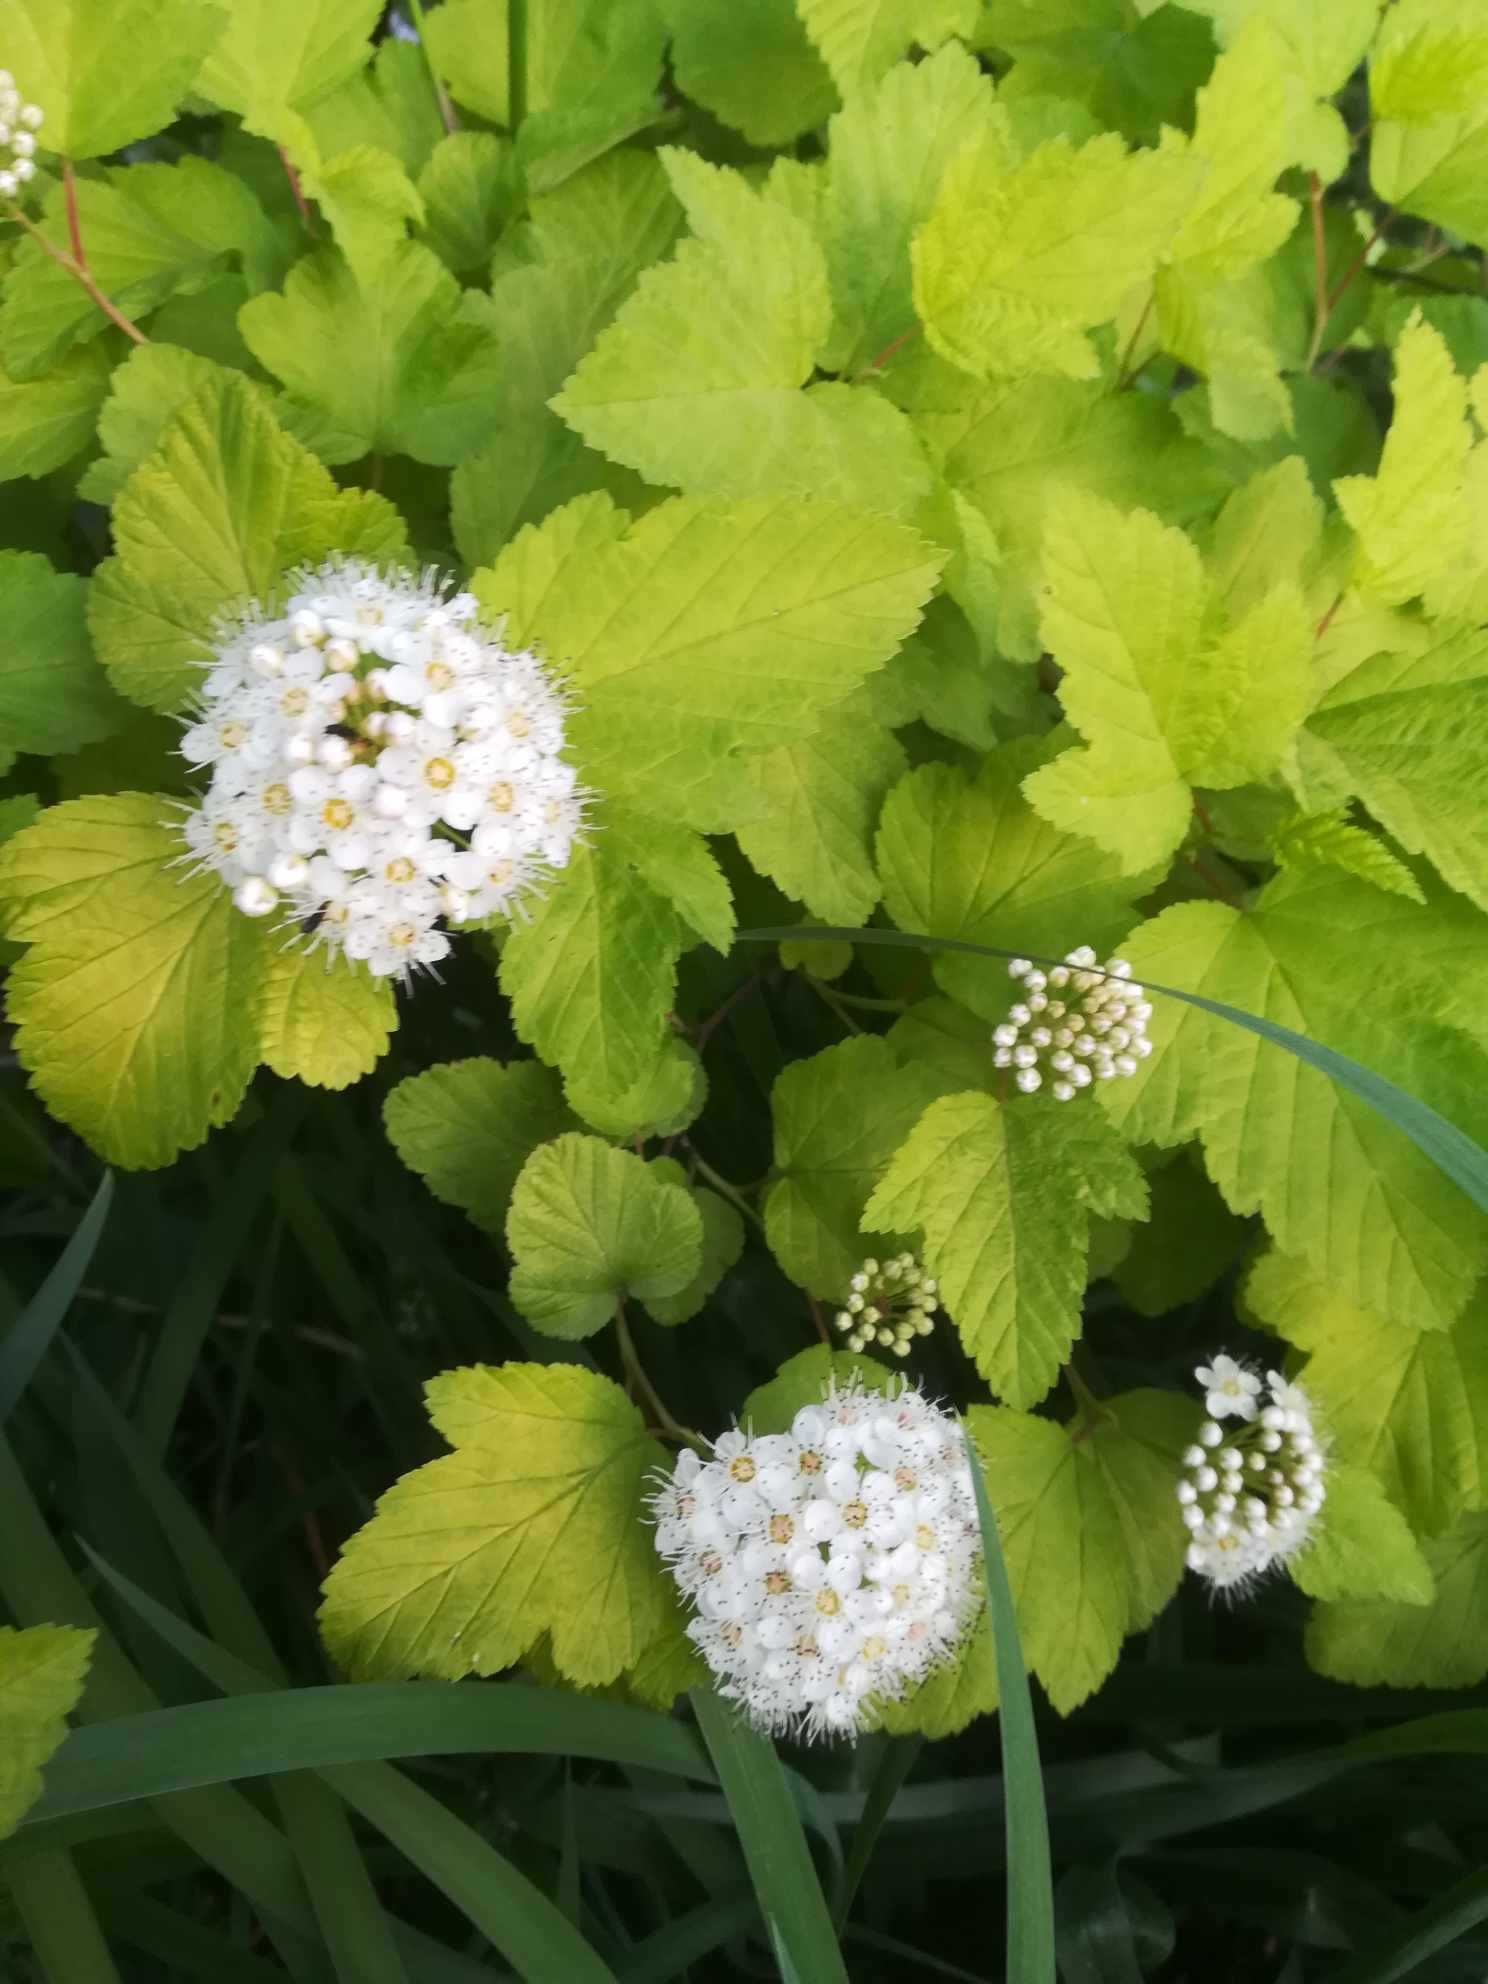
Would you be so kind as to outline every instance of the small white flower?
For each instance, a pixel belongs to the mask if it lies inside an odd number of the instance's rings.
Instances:
[[[191,856],[223,877],[243,913],[262,917],[281,904],[307,941],[342,953],[377,975],[402,977],[437,964],[450,950],[441,919],[458,925],[511,909],[568,861],[588,796],[563,758],[568,698],[533,654],[512,652],[475,621],[476,601],[467,593],[449,597],[431,572],[416,579],[341,557],[294,575],[282,614],[272,619],[252,610],[222,634],[181,747],[190,764],[211,774],[200,809],[187,813],[181,830]]]
[[[1206,1410],[1215,1421],[1234,1415],[1248,1421],[1256,1417],[1261,1381],[1252,1371],[1227,1355],[1218,1354],[1211,1365],[1197,1367],[1195,1375],[1206,1392]]]
[[[35,133],[45,120],[41,107],[23,101],[14,79],[8,72],[0,70],[0,192],[6,199],[15,199],[23,186],[35,176],[34,154],[38,148]]]
[[[1035,1094],[1044,1086],[1044,1070],[1052,1071],[1050,1090],[1055,1100],[1066,1103],[1095,1082],[1133,1075],[1152,1049],[1145,1030],[1152,1011],[1141,986],[1130,982],[1131,965],[1117,958],[1100,967],[1093,949],[1083,945],[1046,972],[1022,957],[1009,962],[1009,975],[1021,984],[1023,995],[992,1033],[994,1067],[1013,1071],[1014,1082],[1022,1093]]]
[[[811,1737],[859,1734],[873,1723],[873,1703],[902,1697],[955,1649],[975,1611],[979,1532],[964,1437],[956,1420],[909,1386],[888,1397],[853,1382],[796,1413],[789,1434],[756,1437],[735,1429],[716,1442],[709,1462],[685,1452],[650,1500],[657,1549],[695,1613],[686,1630],[722,1686],[757,1728]]]
[[[1265,1383],[1266,1404],[1261,1405],[1262,1381],[1235,1359],[1220,1354],[1196,1372],[1213,1418],[1203,1423],[1198,1443],[1185,1451],[1176,1494],[1188,1538],[1187,1566],[1221,1590],[1242,1587],[1300,1550],[1308,1541],[1325,1497],[1326,1452],[1313,1427],[1311,1403],[1303,1388],[1268,1370]],[[1227,1434],[1217,1419],[1227,1415],[1240,1422]]]

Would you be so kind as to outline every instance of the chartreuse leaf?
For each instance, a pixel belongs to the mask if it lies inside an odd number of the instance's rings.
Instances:
[[[70,351],[57,367],[33,379],[17,381],[0,374],[0,480],[45,476],[80,453],[90,442],[109,384],[111,354],[101,345],[88,345]]]
[[[353,1678],[493,1674],[515,1663],[546,1633],[559,1671],[582,1686],[608,1684],[639,1658],[670,1618],[670,1594],[642,1514],[647,1479],[667,1458],[619,1387],[598,1374],[565,1364],[466,1367],[436,1376],[425,1389],[431,1418],[455,1451],[404,1476],[382,1496],[372,1519],[352,1538],[326,1582],[320,1622],[329,1651]]]
[[[929,214],[946,167],[960,149],[991,130],[994,100],[990,80],[966,51],[952,44],[924,62],[893,67],[878,86],[855,98],[832,120],[820,221],[834,308],[833,369],[853,376],[915,325],[910,263],[910,239]]]
[[[72,800],[52,808],[0,849],[0,896],[7,935],[31,947],[10,972],[8,1006],[20,1058],[47,1106],[110,1160],[131,1169],[161,1166],[235,1114],[257,1059],[255,1008],[264,965],[263,932],[234,910],[230,893],[213,873],[184,877],[177,864],[184,846],[167,819],[168,801],[140,793]]]
[[[448,133],[435,147],[419,177],[417,190],[425,208],[422,236],[437,255],[458,274],[466,274],[486,264],[503,225],[508,220],[516,194],[509,147],[495,134],[462,130]]]
[[[1034,661],[1042,651],[1035,600],[1048,510],[1067,492],[1084,491],[1127,509],[1139,504],[1177,522],[1223,494],[1197,445],[1184,437],[1170,407],[1152,396],[1133,392],[1113,395],[1102,386],[1048,377],[976,388],[941,362],[910,364],[901,376],[897,359],[886,383],[907,411],[949,485],[986,522],[996,553],[985,638],[1008,656]]]
[[[1089,380],[1098,374],[1097,354],[1085,332],[1113,317],[1128,291],[1150,276],[1192,199],[1198,174],[1174,152],[1129,151],[1120,136],[1106,132],[1078,146],[1063,136],[1049,138],[1021,160],[1005,119],[955,155],[944,174],[933,209],[913,241],[914,303],[932,346],[955,365],[982,378],[1048,373]]]
[[[671,34],[671,59],[678,86],[691,98],[758,146],[787,145],[824,121],[838,101],[829,70],[809,39],[792,0],[755,0],[746,13],[729,0],[662,0],[662,10]]]
[[[358,143],[330,157],[324,157],[305,123],[301,134],[287,152],[300,173],[303,192],[318,204],[357,283],[373,297],[407,241],[407,227],[425,219],[424,199],[392,152],[368,143]]]
[[[1193,0],[1191,11],[1208,16],[1222,46],[1228,46],[1251,18],[1262,17],[1286,45],[1290,68],[1311,101],[1293,114],[1298,118],[1297,157],[1300,163],[1318,172],[1326,184],[1340,177],[1347,164],[1350,143],[1346,126],[1332,104],[1316,100],[1332,98],[1348,80],[1368,49],[1380,12],[1381,0],[1321,0],[1306,9],[1293,8],[1287,0]]]
[[[111,505],[135,468],[158,447],[161,435],[173,416],[204,386],[228,377],[228,369],[211,359],[175,345],[153,342],[133,348],[108,378],[108,395],[97,422],[98,438],[104,452],[87,467],[78,485],[79,495],[91,502]]]
[[[1416,1605],[1430,1604],[1435,1586],[1423,1551],[1402,1514],[1389,1499],[1376,1476],[1363,1467],[1330,1461],[1327,1478],[1327,1497],[1314,1534],[1305,1550],[1287,1564],[1298,1588],[1315,1599],[1375,1598]]]
[[[1318,866],[1335,868],[1419,903],[1426,899],[1411,869],[1376,834],[1349,821],[1346,806],[1318,813],[1292,815],[1279,824],[1271,839],[1271,851],[1279,868],[1292,870]]]
[[[519,1036],[576,1082],[608,1098],[619,1098],[653,1073],[665,1040],[665,1017],[674,997],[677,962],[690,937],[676,911],[653,890],[610,836],[599,834],[592,843],[576,845],[566,870],[508,935],[501,954],[500,978]]]
[[[886,795],[907,767],[904,751],[892,733],[855,714],[797,745],[782,747],[755,760],[753,770],[764,807],[758,819],[738,829],[739,846],[753,865],[822,920],[847,924],[865,923],[881,892],[872,858],[872,835]]]
[[[1173,1476],[1178,1457],[1198,1418],[1190,1403],[1173,1393],[1137,1391],[1089,1405],[1088,1415],[1066,1426],[1005,1407],[972,1407],[966,1416],[996,1515],[1025,1659],[1060,1714],[1069,1714],[1100,1685],[1115,1666],[1124,1637],[1147,1626],[1171,1597],[1183,1572],[1184,1531],[1172,1518]]]
[[[687,1188],[663,1177],[637,1157],[577,1132],[540,1146],[526,1162],[516,1182],[506,1220],[506,1237],[514,1259],[510,1288],[512,1302],[540,1331],[568,1339],[583,1338],[602,1326],[629,1295],[643,1300],[677,1295],[698,1277],[702,1267],[703,1228],[701,1216]]]
[[[1293,158],[1294,135],[1287,92],[1292,73],[1287,44],[1270,19],[1253,15],[1217,60],[1208,84],[1197,93],[1194,133],[1181,150],[1203,167],[1196,192],[1165,258],[1189,280],[1231,279],[1276,251],[1290,233],[1298,211],[1295,201],[1274,191],[1276,179]]]
[[[214,104],[241,117],[248,128],[282,142],[295,131],[289,113],[307,107],[347,82],[363,65],[369,54],[368,41],[381,15],[380,0],[233,0],[226,26],[197,77],[197,90]]]
[[[1463,480],[1471,444],[1466,383],[1457,373],[1444,340],[1432,326],[1417,319],[1403,332],[1395,350],[1394,411],[1377,475],[1344,477],[1333,483],[1336,499],[1356,538],[1354,580],[1370,597],[1395,606],[1415,597],[1462,559],[1468,518],[1463,499]]]
[[[1488,908],[1488,823],[1476,798],[1488,773],[1488,640],[1475,631],[1444,640],[1417,657],[1381,654],[1344,677],[1310,717],[1304,735],[1313,776],[1323,769],[1361,799],[1372,815],[1411,853],[1427,855],[1447,882],[1482,908]],[[1419,886],[1403,864],[1395,863],[1407,883],[1384,884],[1421,899]],[[1386,863],[1395,858],[1369,837]]]
[[[330,160],[363,143],[394,154],[411,178],[420,175],[445,133],[437,99],[431,87],[428,61],[421,47],[390,35],[377,44],[370,64],[356,68],[326,96],[319,96],[305,108],[304,119],[321,156]]]
[[[1452,1329],[1421,1331],[1346,1297],[1309,1265],[1272,1251],[1255,1264],[1245,1288],[1250,1307],[1309,1356],[1303,1382],[1316,1401],[1337,1461],[1370,1471],[1415,1529],[1432,1535],[1446,1529],[1465,1512],[1488,1507],[1488,1353],[1483,1346],[1488,1304],[1478,1293]]]
[[[658,8],[648,0],[616,9],[606,0],[546,0],[543,6],[524,11],[527,111],[578,110],[598,104],[634,104],[649,97],[660,80],[664,30]],[[449,0],[426,16],[425,30],[431,58],[456,100],[496,124],[510,123],[508,95],[509,0]]]
[[[706,1188],[688,1189],[685,1171],[672,1159],[657,1159],[650,1169],[666,1180],[689,1190],[702,1222],[701,1264],[691,1281],[672,1295],[654,1295],[644,1299],[647,1310],[654,1320],[670,1327],[694,1318],[742,1253],[745,1235],[742,1216],[731,1203]]]
[[[5,627],[5,641],[0,647],[0,747],[45,754],[74,751],[121,728],[129,710],[110,687],[89,643],[84,616],[84,582],[73,574],[56,572],[46,558],[34,553],[0,551],[0,617]]]
[[[970,37],[978,22],[979,0],[906,0],[799,0],[799,10],[811,39],[819,49],[843,98],[850,102],[857,93],[882,78],[913,45],[932,51],[953,36]]]
[[[572,1109],[582,1122],[612,1140],[678,1137],[699,1116],[709,1093],[707,1079],[697,1052],[676,1034],[669,1031],[662,1039],[659,1054],[641,1078],[620,1092],[570,1077],[565,1080],[564,1093]]]
[[[376,280],[365,288],[342,255],[330,250],[306,257],[293,268],[282,292],[253,297],[238,315],[243,336],[256,357],[287,389],[281,410],[286,424],[325,461],[337,466],[369,454],[407,454],[417,460],[448,467],[481,445],[490,432],[490,398],[500,370],[492,300],[475,291],[465,291],[428,248],[405,241],[389,250]]]
[[[266,963],[258,1001],[259,1056],[276,1074],[333,1090],[345,1088],[370,1073],[385,1051],[397,1021],[392,984],[357,967],[340,955],[302,948],[276,950]]]
[[[1370,58],[1371,135],[1369,172],[1376,191],[1387,201],[1481,245],[1488,232],[1488,200],[1482,178],[1488,155],[1488,103],[1481,83],[1488,47],[1481,11],[1469,0],[1402,0],[1384,15]]]
[[[1108,1085],[1100,1097],[1113,1119],[1136,1141],[1170,1145],[1200,1134],[1208,1169],[1233,1211],[1261,1213],[1282,1251],[1302,1256],[1352,1301],[1416,1327],[1443,1330],[1457,1318],[1488,1263],[1488,1217],[1385,1117],[1309,1064],[1199,1009],[1159,1000],[1149,1029],[1154,1050],[1133,1079]],[[1177,985],[1290,1028],[1370,1067],[1388,1066],[1400,1086],[1482,1141],[1483,1048],[1453,1026],[1421,1017],[1443,970],[1480,986],[1485,957],[1478,934],[1443,929],[1436,913],[1327,869],[1278,876],[1245,914],[1213,901],[1170,907],[1122,945],[1138,979]],[[1368,960],[1369,997],[1360,998],[1358,973]]]
[[[1322,555],[1324,512],[1300,455],[1287,455],[1279,462],[1258,471],[1233,491],[1221,508],[1205,543],[1206,566],[1214,596],[1232,617],[1257,604],[1283,578],[1293,581],[1308,597],[1317,586]]]
[[[1176,850],[1189,826],[1192,785],[1227,787],[1260,778],[1277,767],[1304,711],[1311,689],[1311,624],[1297,586],[1284,581],[1227,624],[1220,622],[1198,552],[1187,535],[1142,509],[1125,515],[1090,497],[1071,495],[1050,506],[1045,537],[1043,637],[1064,671],[1058,692],[1067,714],[1089,743],[1033,773],[1024,786],[1030,801],[1047,819],[1116,853],[1129,871],[1164,860]]]
[[[22,96],[45,109],[45,148],[75,160],[99,157],[154,134],[173,121],[178,105],[188,95],[204,56],[226,24],[226,10],[215,0],[9,0],[4,19],[6,58]]]
[[[0,1839],[10,1836],[42,1791],[42,1769],[66,1736],[66,1719],[82,1695],[95,1632],[70,1626],[36,1625],[20,1631],[0,1625]]]
[[[730,951],[735,924],[731,891],[712,849],[697,833],[658,817],[655,812],[611,800],[597,814],[599,829],[621,851],[647,885],[672,906],[691,932],[723,955]]]
[[[1051,1389],[1080,1330],[1090,1215],[1143,1217],[1148,1199],[1141,1171],[1110,1127],[1094,1111],[1056,1111],[1020,1098],[1008,1107],[976,1091],[934,1101],[895,1153],[861,1216],[868,1232],[923,1233],[923,1253],[969,1354],[997,1393],[1020,1406],[1032,1406]]]
[[[1424,1543],[1421,1553],[1436,1590],[1428,1603],[1417,1597],[1347,1598],[1317,1606],[1303,1642],[1310,1665],[1329,1677],[1362,1685],[1460,1687],[1473,1685],[1488,1673],[1488,1513],[1463,1515],[1451,1530]]]
[[[367,491],[339,491],[325,468],[276,425],[257,389],[241,376],[226,374],[205,383],[165,425],[157,448],[132,472],[112,512],[115,555],[99,567],[89,595],[89,629],[115,685],[137,702],[158,710],[178,707],[190,695],[219,617],[254,600],[271,606],[288,570],[337,550],[397,562],[407,549],[401,522],[389,504]]]
[[[1045,751],[1020,742],[987,754],[974,779],[952,765],[922,765],[898,783],[883,806],[877,837],[877,860],[888,915],[902,930],[1060,955],[1081,942],[1105,945],[1131,925],[1133,902],[1146,885],[1140,878],[1123,878],[1118,859],[1042,818],[1024,798],[1021,783]],[[933,958],[934,977],[944,990],[991,1022],[1002,1020],[1013,997],[1002,962],[942,952]],[[990,1042],[983,1038],[990,1073]]]
[[[500,324],[502,374],[492,400],[492,440],[458,466],[452,482],[453,526],[462,555],[471,567],[492,560],[520,525],[536,523],[575,495],[604,488],[622,501],[641,502],[642,486],[633,474],[587,448],[547,404],[632,288],[638,273],[663,254],[675,236],[682,213],[654,156],[625,150],[606,157],[550,193],[535,197],[521,241],[532,259],[499,266],[491,284],[492,303]]]
[[[573,754],[597,788],[632,805],[705,831],[729,831],[759,803],[738,758],[809,736],[826,712],[884,663],[914,627],[942,557],[904,525],[837,506],[788,497],[717,507],[682,498],[663,503],[629,526],[602,498],[589,496],[518,536],[492,569],[475,574],[471,585],[490,613],[508,615],[509,637],[537,642],[571,677],[580,704],[567,726]]]
[[[738,173],[708,164],[692,152],[667,149],[660,154],[693,232],[670,261],[643,273],[635,291],[551,404],[589,445],[654,482],[727,498],[785,489],[887,511],[906,511],[928,492],[929,475],[903,416],[872,395],[829,383],[801,393],[832,323],[826,268],[821,248],[801,220]],[[717,337],[718,311],[727,311],[732,335]]]
[[[138,321],[177,291],[197,289],[214,273],[236,264],[252,277],[265,277],[277,267],[279,248],[262,208],[242,178],[206,160],[188,156],[176,164],[144,163],[77,180],[75,189],[80,227],[94,280],[124,314]],[[110,323],[75,279],[35,238],[22,240],[4,280],[0,314],[0,357],[13,380],[28,380],[50,371],[73,344],[107,333]],[[41,232],[57,252],[70,254],[70,233],[61,186],[48,194],[39,223]]]
[[[534,1061],[508,1063],[480,1057],[433,1066],[396,1084],[383,1103],[384,1123],[390,1140],[404,1163],[421,1176],[434,1196],[465,1211],[476,1224],[491,1233],[502,1233],[511,1192],[523,1164],[539,1145],[575,1127],[553,1072]]]
[[[922,1067],[900,1065],[886,1041],[863,1035],[784,1068],[772,1090],[776,1176],[765,1198],[764,1215],[768,1243],[787,1275],[815,1297],[844,1299],[850,1278],[873,1246],[861,1236],[860,1221],[878,1173],[908,1135],[938,1087],[936,1076]]]

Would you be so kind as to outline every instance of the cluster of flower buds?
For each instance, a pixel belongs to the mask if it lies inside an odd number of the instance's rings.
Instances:
[[[35,176],[36,133],[44,121],[44,112],[38,105],[24,102],[11,73],[0,69],[0,161],[0,195],[15,200],[23,186]]]
[[[1325,1497],[1326,1454],[1314,1431],[1310,1402],[1301,1387],[1268,1370],[1264,1381],[1244,1363],[1218,1354],[1211,1365],[1197,1367],[1197,1380],[1205,1388],[1208,1416],[1200,1427],[1197,1442],[1186,1450],[1176,1495],[1190,1536],[1187,1566],[1219,1588],[1233,1588],[1251,1581],[1304,1547]]]
[[[717,1441],[710,1461],[685,1451],[651,1501],[656,1547],[695,1613],[686,1630],[722,1684],[719,1691],[765,1732],[856,1735],[872,1724],[874,1701],[900,1698],[958,1645],[974,1612],[980,1543],[973,1488],[960,1424],[911,1386],[887,1397],[853,1382],[796,1413],[788,1434],[753,1436],[735,1430]]]
[[[875,1344],[902,1358],[907,1356],[914,1338],[929,1336],[934,1329],[933,1316],[937,1306],[937,1282],[925,1273],[913,1254],[906,1252],[883,1263],[870,1256],[852,1277],[845,1305],[835,1316],[836,1327],[847,1336],[847,1348],[858,1353]]]
[[[1052,1075],[1051,1092],[1056,1100],[1068,1101],[1094,1081],[1136,1074],[1138,1062],[1152,1052],[1145,1028],[1152,1011],[1141,986],[1131,981],[1131,964],[1116,957],[1100,967],[1093,948],[1083,945],[1045,973],[1025,958],[1011,960],[1008,975],[1021,983],[1023,996],[993,1033],[995,1067],[1014,1069],[1017,1088],[1031,1094],[1043,1086],[1045,1068]]]
[[[280,911],[310,939],[386,977],[433,965],[448,953],[447,925],[507,912],[569,858],[586,797],[564,760],[566,698],[533,653],[511,653],[475,619],[477,601],[467,593],[451,597],[435,575],[388,574],[354,559],[335,559],[296,577],[282,616],[251,615],[223,635],[181,750],[194,767],[211,769],[210,789],[182,823],[189,853],[232,885],[237,908],[254,917]]]

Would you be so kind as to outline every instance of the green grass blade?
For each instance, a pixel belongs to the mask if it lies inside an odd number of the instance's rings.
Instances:
[[[314,1778],[285,1776],[274,1784],[275,1798],[341,1984],[408,1984],[408,1976],[356,1842],[349,1819],[332,1793]],[[237,1578],[195,1510],[165,1474],[141,1434],[105,1393],[89,1366],[64,1335],[82,1408],[91,1413],[103,1437],[117,1446],[207,1622],[229,1649],[276,1681],[286,1679],[269,1640]]]
[[[758,1908],[751,1891],[745,1887],[706,1902],[699,1907],[666,1923],[664,1927],[634,1946],[617,1972],[619,1984],[666,1984],[688,1966],[699,1962],[722,1944],[752,1929],[758,1921]]]
[[[1325,1973],[1320,1984],[1392,1984],[1417,1972],[1427,1960],[1488,1919],[1488,1870],[1480,1870],[1455,1885],[1443,1896],[1412,1918],[1408,1926],[1380,1946],[1376,1940],[1366,1952]]]
[[[328,1771],[328,1781],[460,1910],[525,1978],[567,1984],[615,1984],[614,1974],[546,1896],[478,1834],[427,1793],[387,1767],[349,1766]]]
[[[136,1416],[141,1434],[154,1453],[163,1452],[188,1389],[221,1295],[271,1184],[272,1177],[304,1108],[303,1092],[288,1089],[277,1096],[266,1122],[258,1129],[234,1170],[231,1190],[222,1192],[165,1315],[151,1360],[141,1384]]]
[[[833,1909],[834,1920],[840,1936],[878,1839],[896,1797],[924,1746],[920,1738],[888,1738],[869,1786],[862,1816],[852,1834],[847,1862],[837,1884]]]
[[[708,1689],[692,1689],[690,1699],[725,1793],[762,1913],[801,1979],[813,1984],[847,1984],[847,1974],[827,1906],[788,1782],[772,1743],[739,1721],[732,1709]]]
[[[1055,1984],[1055,1948],[1051,1869],[1047,1816],[1031,1696],[999,1537],[974,1442],[968,1436],[966,1446],[982,1536],[988,1624],[992,1633],[999,1692],[999,1725],[1003,1765],[1008,1901],[1006,1940],[1006,1976],[1020,1984]]]
[[[7,1861],[3,1876],[29,1939],[50,1984],[121,1984],[87,1891],[68,1852],[43,1850],[20,1854]]]
[[[1195,993],[1144,979],[1142,984],[1151,993],[1179,1001],[1235,1024],[1311,1065],[1360,1098],[1406,1136],[1480,1207],[1488,1212],[1488,1152],[1451,1122],[1392,1082],[1341,1053],[1277,1023]],[[887,930],[780,926],[739,931],[736,942],[852,942],[936,952],[953,952],[1003,960],[1026,954],[961,940]],[[1034,962],[1046,965],[1060,961],[1035,957]]]
[[[97,1248],[112,1202],[114,1188],[113,1173],[105,1171],[89,1206],[46,1279],[0,1343],[0,1424],[4,1424],[44,1356],[68,1311]]]

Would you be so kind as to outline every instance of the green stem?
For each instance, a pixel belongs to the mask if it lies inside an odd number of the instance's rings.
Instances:
[[[851,1034],[862,1034],[864,1030],[840,1001],[837,995],[822,981],[807,973],[807,980],[818,995]]]
[[[880,998],[851,994],[833,986],[832,997],[841,1004],[858,1010],[902,1014],[908,1010],[908,1002],[900,999]]]
[[[713,1190],[733,1203],[743,1216],[764,1232],[763,1223],[758,1214],[745,1198],[740,1190],[720,1175],[703,1159],[694,1146],[689,1143],[688,1148],[693,1169]]]
[[[614,1321],[622,1362],[631,1385],[644,1401],[657,1428],[673,1440],[692,1449],[706,1459],[709,1450],[699,1434],[678,1422],[664,1404],[641,1363],[626,1320],[623,1303],[617,1302]]]
[[[508,127],[514,141],[527,114],[528,71],[527,0],[507,0],[508,54]]]
[[[459,121],[453,105],[435,65],[428,46],[422,0],[408,0],[409,13],[418,37],[423,58],[430,77],[441,119],[447,133],[452,133],[459,129]]]

